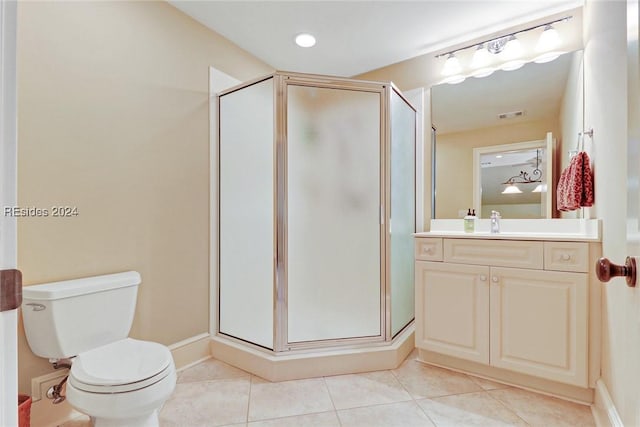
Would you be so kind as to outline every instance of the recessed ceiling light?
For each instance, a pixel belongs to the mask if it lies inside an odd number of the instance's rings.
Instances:
[[[301,33],[296,36],[295,39],[296,44],[301,47],[311,47],[315,45],[316,44],[316,40],[314,36],[310,34],[306,33]]]

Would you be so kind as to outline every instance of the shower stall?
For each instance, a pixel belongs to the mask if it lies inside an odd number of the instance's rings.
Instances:
[[[247,347],[273,356],[326,349],[358,348],[388,344],[412,322],[414,315],[413,234],[416,226],[416,111],[393,84],[332,77],[278,72],[219,93],[217,97],[217,147],[218,177],[217,200],[217,337],[229,340],[238,348]]]

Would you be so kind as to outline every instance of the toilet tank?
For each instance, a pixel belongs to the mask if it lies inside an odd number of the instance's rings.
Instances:
[[[23,287],[23,295],[22,312],[27,340],[32,351],[38,356],[51,359],[66,358],[127,337],[131,327],[134,315],[137,295],[137,288],[141,281],[140,273],[132,271]]]

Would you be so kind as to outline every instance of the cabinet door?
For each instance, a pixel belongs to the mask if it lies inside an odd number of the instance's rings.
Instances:
[[[418,261],[416,265],[416,347],[486,364],[489,363],[489,342],[488,338],[489,326],[489,267]]]
[[[588,282],[586,273],[574,273],[505,268],[491,268],[491,289],[490,293],[491,305],[491,365],[553,380],[585,387],[587,383]]]

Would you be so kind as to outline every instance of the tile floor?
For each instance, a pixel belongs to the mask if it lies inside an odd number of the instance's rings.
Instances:
[[[264,427],[348,427],[477,426],[509,426],[572,427],[595,426],[589,407],[534,393],[416,362],[413,352],[398,369],[393,370],[272,383],[214,359],[208,360],[180,373],[174,394],[165,404],[160,415],[160,427],[202,427],[225,426]],[[85,417],[64,423],[62,427],[84,427],[89,425]]]

